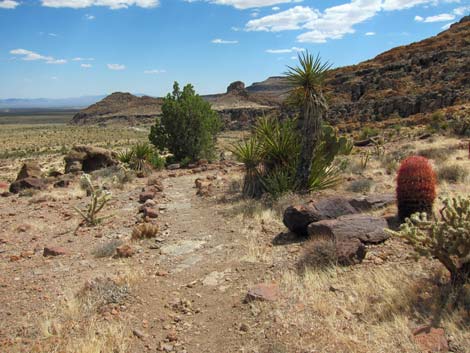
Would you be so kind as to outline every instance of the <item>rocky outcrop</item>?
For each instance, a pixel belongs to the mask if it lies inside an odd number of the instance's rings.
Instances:
[[[115,153],[105,149],[92,146],[75,146],[69,154],[65,156],[65,173],[74,173],[82,171],[86,173],[105,168],[114,166],[118,164],[117,157]]]
[[[30,189],[37,190],[42,190],[47,187],[47,183],[45,179],[43,179],[43,174],[39,165],[35,162],[27,162],[23,164],[23,165],[18,174],[16,179],[10,186],[9,191],[12,193],[17,194],[24,190]]]

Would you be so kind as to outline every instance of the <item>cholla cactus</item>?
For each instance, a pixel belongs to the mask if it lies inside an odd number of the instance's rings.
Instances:
[[[98,187],[98,188],[93,185],[90,178],[89,174],[84,174],[81,181],[86,188],[89,192],[91,196],[91,201],[86,211],[83,211],[76,207],[73,208],[83,217],[85,223],[90,226],[95,226],[103,220],[111,216],[97,218],[97,215],[103,208],[111,199],[111,193]]]
[[[464,283],[470,279],[470,197],[464,198],[458,197],[444,200],[444,208],[440,211],[441,219],[436,221],[429,220],[427,213],[415,213],[401,225],[399,232],[390,231],[391,233],[407,240],[413,247],[417,253],[422,256],[428,256],[437,258],[447,269],[450,273],[452,283],[459,285]]]

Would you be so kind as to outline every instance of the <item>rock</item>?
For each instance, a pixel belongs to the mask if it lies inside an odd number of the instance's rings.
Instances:
[[[155,209],[151,207],[144,207],[143,210],[144,217],[147,217],[153,219],[158,218],[159,216],[158,210]]]
[[[413,330],[413,337],[416,344],[420,349],[424,353],[445,352],[449,352],[448,342],[445,336],[445,332],[443,328],[434,328],[427,325],[423,325]]]
[[[248,302],[256,300],[263,301],[276,301],[279,297],[279,289],[276,283],[267,284],[263,283],[254,286],[248,290],[245,300],[245,302]]]
[[[303,236],[307,236],[308,232],[307,228],[309,224],[323,220],[335,219],[341,216],[357,214],[366,211],[374,210],[388,206],[394,203],[395,199],[394,195],[374,195],[370,196],[349,199],[341,197],[330,197],[310,202],[306,205],[289,206],[284,212],[283,221],[286,227],[293,233]]]
[[[217,286],[221,280],[223,280],[225,273],[223,272],[213,271],[215,272],[212,272],[205,277],[202,282],[204,286]]]
[[[51,257],[60,256],[68,254],[68,252],[65,248],[61,247],[45,247],[43,251],[43,256],[46,257]]]
[[[146,334],[141,331],[137,329],[133,329],[132,331],[133,335],[140,339],[144,340],[147,336]]]
[[[162,192],[164,189],[163,185],[161,181],[158,177],[154,176],[148,178],[147,183],[148,186],[151,186],[155,188],[157,192]]]
[[[178,163],[174,163],[176,164],[171,164],[167,166],[167,169],[170,170],[175,170],[180,169],[180,164]]]
[[[14,194],[8,191],[5,192],[2,192],[0,195],[2,197],[9,197],[13,195]]]
[[[210,196],[212,193],[212,188],[213,184],[209,181],[199,178],[195,180],[195,183],[197,190],[196,194],[199,196]]]
[[[42,177],[42,172],[40,167],[38,163],[36,162],[27,162],[25,163],[24,163],[16,179],[17,181],[20,180],[28,178],[34,178],[41,179]]]
[[[116,257],[121,258],[127,258],[132,257],[135,253],[134,249],[131,246],[127,245],[122,245],[116,248]]]
[[[62,178],[54,183],[53,186],[55,188],[64,188],[69,186],[70,184],[70,179],[68,179]]]
[[[308,235],[312,237],[319,236],[328,236],[337,242],[346,242],[356,238],[364,244],[375,244],[380,243],[389,238],[389,235],[383,230],[387,228],[387,223],[385,219],[373,216],[360,214],[358,215],[351,215],[343,216],[333,220],[325,220],[313,223],[308,226]]]
[[[65,157],[65,173],[73,173],[81,171],[87,173],[108,167],[114,166],[118,164],[117,155],[113,152],[112,152],[103,148],[82,145],[73,147],[72,151]]]
[[[37,190],[43,190],[47,188],[46,182],[42,179],[34,178],[30,178],[28,177],[14,182],[10,185],[10,189],[9,189],[11,193],[17,194],[24,190],[30,189]]]
[[[245,88],[245,84],[241,81],[234,81],[236,82],[232,82],[227,88],[227,94],[233,94],[245,96],[248,96],[248,93]]]
[[[4,182],[0,182],[0,190],[5,189],[5,190],[9,188],[9,184],[8,184]]]
[[[147,190],[140,193],[139,197],[139,201],[142,203],[144,203],[148,200],[153,200],[156,195],[157,194],[153,191],[151,190]]]
[[[365,257],[366,253],[366,249],[364,245],[360,240],[356,239],[352,239],[348,241],[343,241],[336,243],[335,248],[336,246],[336,254],[337,260],[339,264],[344,266],[348,266],[356,264],[361,263]]]

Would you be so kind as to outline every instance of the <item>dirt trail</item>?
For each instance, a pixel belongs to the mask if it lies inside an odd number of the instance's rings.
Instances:
[[[183,176],[176,179],[166,179],[165,193],[169,201],[165,206],[165,213],[161,218],[161,224],[169,224],[169,229],[163,232],[160,249],[160,254],[155,260],[155,268],[149,270],[152,274],[138,284],[136,290],[143,302],[134,313],[136,318],[140,318],[148,335],[141,343],[134,346],[134,352],[141,352],[144,346],[151,350],[156,348],[178,352],[251,352],[263,337],[253,329],[256,325],[248,304],[242,304],[247,288],[258,281],[263,280],[266,274],[267,265],[243,261],[247,251],[241,235],[242,224],[221,212],[221,206],[214,201],[197,197],[194,187],[194,176]]]

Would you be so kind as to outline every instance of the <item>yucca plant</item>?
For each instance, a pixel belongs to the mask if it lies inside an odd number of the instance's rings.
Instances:
[[[236,144],[232,146],[231,150],[235,157],[241,162],[245,164],[245,175],[243,185],[243,195],[250,197],[257,197],[261,195],[262,191],[262,186],[260,182],[260,165],[263,159],[264,155],[263,147],[259,140],[256,136],[252,136],[252,137]]]
[[[98,217],[96,216],[112,198],[111,193],[99,187],[94,186],[89,175],[88,174],[84,174],[81,179],[81,182],[86,186],[87,190],[89,190],[91,198],[90,203],[85,211],[75,207],[74,208],[82,217],[87,226],[95,226],[105,219],[112,216]]]
[[[134,151],[131,149],[126,149],[126,150],[119,152],[117,155],[119,161],[127,165],[129,165],[134,155]]]
[[[331,66],[328,62],[323,63],[319,56],[314,57],[308,51],[298,54],[299,66],[293,67],[288,66],[288,71],[284,74],[292,88],[291,95],[301,108],[300,114],[301,130],[301,150],[297,167],[296,178],[299,188],[303,191],[308,191],[310,188],[310,183],[312,168],[312,163],[315,151],[321,140],[323,117],[327,109],[327,104],[322,92],[322,86],[327,73]]]

